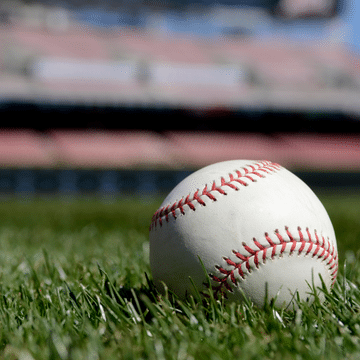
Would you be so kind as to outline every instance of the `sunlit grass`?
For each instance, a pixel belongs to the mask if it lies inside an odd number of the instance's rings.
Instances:
[[[360,268],[358,260],[360,229],[359,215],[360,207],[355,196],[325,195],[322,199],[331,216],[337,234],[341,264],[337,283],[331,293],[325,292],[326,301],[323,305],[317,299],[311,306],[302,302],[296,312],[274,309],[270,303],[261,310],[249,303],[225,305],[211,298],[200,301],[191,298],[186,302],[177,301],[171,294],[160,296],[152,287],[148,255],[148,228],[152,214],[159,204],[159,200],[126,199],[108,203],[94,199],[66,200],[56,199],[24,201],[9,199],[0,204],[0,358],[13,359],[233,359],[360,359]]]

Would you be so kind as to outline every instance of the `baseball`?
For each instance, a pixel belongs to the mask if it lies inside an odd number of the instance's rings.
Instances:
[[[309,187],[295,175],[278,164],[269,161],[231,160],[210,165],[193,173],[176,186],[165,199],[153,216],[150,227],[150,265],[155,286],[160,292],[164,292],[164,284],[181,299],[185,299],[188,295],[198,293],[203,294],[209,291],[209,287],[216,297],[223,297],[228,301],[242,302],[244,296],[252,300],[257,306],[262,307],[267,299],[274,299],[276,307],[296,307],[295,297],[312,302],[312,291],[322,286],[320,275],[329,290],[335,282],[338,268],[337,244],[333,227],[329,217],[321,202]]]

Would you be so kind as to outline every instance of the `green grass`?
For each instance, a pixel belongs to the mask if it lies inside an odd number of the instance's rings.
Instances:
[[[3,200],[0,205],[0,358],[25,360],[38,359],[279,359],[360,359],[360,267],[358,263],[360,243],[360,204],[357,195],[328,195],[321,197],[331,217],[337,234],[340,257],[340,273],[333,291],[326,294],[327,303],[302,304],[296,313],[277,310],[268,305],[263,309],[257,309],[251,303],[224,305],[210,298],[204,302],[192,300],[183,304],[169,295],[160,298],[152,288],[148,256],[148,227],[152,214],[159,204],[160,200],[125,199],[107,203],[94,199],[61,200],[57,199],[36,199],[24,201],[11,199]]]

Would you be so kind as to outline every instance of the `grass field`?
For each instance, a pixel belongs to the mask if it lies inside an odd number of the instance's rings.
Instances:
[[[55,198],[26,200],[2,199],[0,208],[0,358],[25,360],[38,359],[289,359],[360,359],[360,266],[358,260],[360,241],[360,203],[358,194],[328,194],[320,196],[332,219],[337,235],[340,257],[340,275],[332,293],[326,293],[327,304],[316,302],[310,306],[302,304],[297,312],[277,311],[269,305],[263,309],[256,309],[251,303],[224,305],[211,299],[203,303],[194,300],[184,304],[169,297],[157,298],[151,284],[148,255],[148,228],[152,214],[160,203],[160,199],[141,199],[130,198],[107,203],[94,199],[61,200]]]

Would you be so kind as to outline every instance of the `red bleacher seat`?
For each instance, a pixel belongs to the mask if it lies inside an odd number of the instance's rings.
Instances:
[[[132,34],[121,34],[123,35],[113,42],[116,45],[125,52],[140,56],[146,60],[177,63],[197,64],[208,64],[212,62],[207,52],[201,47],[204,45],[201,41],[179,38],[170,38],[172,39],[151,36],[142,34],[143,35],[135,36]]]
[[[37,134],[31,130],[0,130],[0,165],[3,167],[48,167],[53,165],[51,154],[48,150],[47,143]]]
[[[81,131],[71,130],[65,131],[55,130],[50,132],[50,135],[53,140],[54,146],[58,161],[61,166],[99,168],[120,168],[155,167],[161,166],[174,167],[173,159],[167,150],[164,143],[155,133],[147,132],[139,132],[123,131],[119,132],[101,131]]]
[[[177,160],[185,166],[196,167],[204,166],[212,163],[234,159],[265,160],[272,160],[276,161],[278,156],[274,150],[272,141],[268,138],[260,134],[254,134],[218,133],[194,132],[190,133],[182,132],[168,132],[166,135],[172,145]]]
[[[53,33],[49,34],[46,30],[31,30],[20,27],[14,27],[11,35],[15,44],[21,44],[26,47],[35,51],[37,55],[69,58],[79,58],[103,60],[109,59],[109,54],[108,49],[101,36],[95,31],[93,33],[89,30],[76,28],[66,32],[57,34]]]
[[[335,134],[281,134],[277,137],[289,148],[287,152],[284,156],[284,162],[288,163],[291,167],[299,169],[315,169],[319,171],[327,170],[356,171],[360,169],[360,137],[357,135]]]

